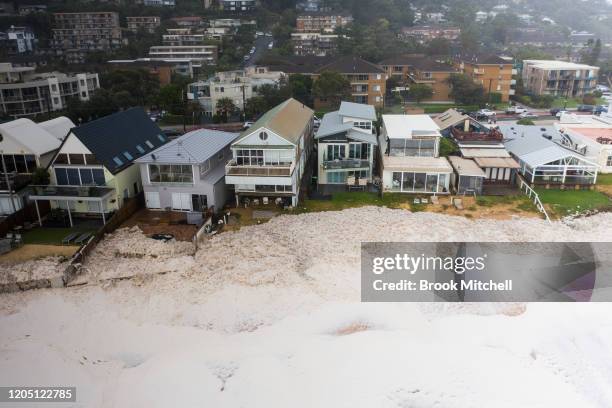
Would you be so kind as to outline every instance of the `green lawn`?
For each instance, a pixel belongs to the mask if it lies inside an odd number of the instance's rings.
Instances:
[[[478,106],[468,106],[458,105],[450,103],[423,103],[417,104],[413,103],[406,106],[418,108],[423,108],[426,114],[441,113],[447,110],[452,108],[457,109],[463,109],[467,111],[476,111],[479,109]],[[404,112],[405,106],[399,105],[394,105],[390,106],[385,106],[385,113],[392,114],[403,114]]]
[[[562,108],[565,106],[568,108],[575,108],[579,105],[583,104],[582,98],[568,98],[566,106],[566,98],[556,98],[552,104],[552,108]],[[602,98],[597,98],[596,105],[607,105],[606,101]]]
[[[23,237],[24,244],[55,244],[59,245],[65,237],[73,232],[96,232],[90,228],[82,228],[76,227],[74,228],[35,228],[29,231],[24,232]]]
[[[548,205],[554,214],[559,217],[595,209],[603,209],[612,205],[612,201],[603,193],[593,190],[576,190],[536,189],[543,204]]]
[[[344,209],[371,205],[376,206],[383,206],[391,208],[399,208],[403,205],[409,205],[412,211],[420,211],[424,209],[424,205],[413,203],[414,198],[419,196],[415,195],[396,193],[385,193],[382,199],[378,193],[360,192],[341,192],[333,194],[331,200],[307,200],[299,206],[299,211],[307,212],[326,211],[335,211]]]
[[[597,184],[604,185],[612,185],[612,174],[602,174],[600,172],[597,176]]]
[[[536,207],[531,200],[527,196],[523,195],[504,195],[500,196],[478,196],[475,203],[479,206],[488,207],[492,207],[496,205],[503,204],[510,204],[515,205],[517,209],[524,211],[537,211]]]

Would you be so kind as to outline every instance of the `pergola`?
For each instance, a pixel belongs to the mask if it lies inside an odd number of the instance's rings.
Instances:
[[[83,201],[90,202],[98,202],[103,223],[106,224],[106,216],[104,210],[104,202],[114,194],[115,188],[92,186],[36,186],[31,186],[29,199],[34,201],[40,226],[42,226],[42,221],[38,205],[38,201],[42,200],[47,201],[52,201],[65,202],[67,210],[70,226],[73,227],[73,220],[70,208],[70,202],[79,202]]]
[[[518,158],[521,173],[532,183],[579,184],[595,184],[597,178],[598,164],[574,155],[570,154],[566,156],[556,158],[550,161],[543,161],[529,160],[529,158]]]

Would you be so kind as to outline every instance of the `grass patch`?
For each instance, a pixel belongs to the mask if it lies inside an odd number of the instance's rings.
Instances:
[[[569,99],[561,98],[556,98],[553,102],[551,108],[564,108],[564,106],[568,108],[577,108],[577,106],[583,104],[582,98],[567,98]],[[602,98],[596,98],[596,105],[607,105],[607,102]],[[567,105],[566,103],[567,100]]]
[[[408,204],[411,210],[416,212],[425,210],[427,204],[414,204],[414,198],[422,196],[398,193],[385,193],[381,199],[379,193],[361,192],[342,192],[333,194],[331,200],[306,200],[299,207],[299,211],[303,212],[334,211],[365,206],[383,206],[391,208],[405,208]]]
[[[503,195],[501,196],[478,196],[476,199],[476,204],[480,206],[487,207],[492,207],[499,204],[512,204],[525,202],[529,202],[526,196],[518,195]]]
[[[426,114],[442,113],[451,108],[456,109],[463,109],[467,111],[476,111],[479,109],[478,106],[471,106],[439,103],[421,103],[419,104],[411,103],[405,106],[412,107],[417,108],[422,108]],[[393,105],[391,106],[386,106],[384,112],[388,114],[403,114],[405,107],[401,105]]]
[[[577,190],[537,189],[537,191],[543,204],[547,205],[556,216],[560,217],[577,213],[582,213],[587,211],[609,207],[612,203],[610,199],[603,193],[593,190]]]
[[[597,176],[597,184],[600,185],[612,185],[612,174],[603,174],[599,173]]]
[[[64,238],[75,231],[80,233],[87,232],[95,233],[95,230],[88,228],[80,228],[76,227],[74,228],[35,228],[29,231],[24,232],[22,236],[24,244],[40,244],[61,245]]]

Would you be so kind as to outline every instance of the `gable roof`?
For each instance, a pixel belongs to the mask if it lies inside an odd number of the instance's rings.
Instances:
[[[583,157],[561,146],[553,140],[559,140],[560,136],[558,132],[554,127],[550,126],[506,125],[498,126],[505,137],[504,145],[508,151],[533,168],[542,165],[558,160],[569,157],[573,157],[589,164],[596,165]],[[552,140],[547,139],[544,135],[550,136]]]
[[[273,71],[281,71],[287,73],[317,74],[326,71],[334,71],[345,74],[366,73],[384,73],[385,71],[379,66],[356,56],[333,57],[327,56],[322,57],[316,56],[293,56],[289,57],[275,57],[260,65],[266,65]]]
[[[270,130],[286,140],[294,144],[298,143],[303,131],[314,114],[314,111],[302,103],[292,98],[290,98],[268,111],[248,129],[241,134],[240,139],[234,143],[238,143],[243,138],[253,133],[260,128],[266,128]]]
[[[187,133],[175,139],[134,161],[138,163],[150,163],[154,162],[171,164],[174,163],[180,164],[191,163],[202,163],[214,156],[220,151],[230,144],[238,137],[239,133],[234,133],[204,129],[199,129]]]
[[[461,113],[456,110],[451,108],[444,112],[438,115],[433,118],[434,122],[438,125],[441,130],[443,130],[456,125],[462,123],[466,120],[468,120],[473,123],[476,123],[484,128],[488,128],[488,127],[469,116]]]
[[[326,113],[321,122],[321,124],[316,134],[315,139],[320,139],[324,137],[339,134],[345,134],[348,139],[350,139],[372,144],[377,145],[378,141],[375,135],[357,130],[353,129],[353,122],[342,123],[342,118],[338,111]]]
[[[43,128],[29,119],[24,118],[20,118],[12,121],[0,124],[0,133],[4,138],[12,140],[16,144],[22,146],[29,153],[39,156],[58,149],[62,142]]]
[[[349,73],[353,74],[362,73],[385,73],[385,71],[379,66],[356,56],[345,56],[336,59],[329,63],[319,68],[318,72],[329,71],[335,71],[341,73]]]
[[[63,141],[67,136],[70,130],[76,126],[68,117],[61,116],[50,120],[39,123],[39,126],[58,139],[58,140]]]
[[[373,121],[377,120],[374,106],[365,104],[356,103],[352,102],[342,101],[338,112],[340,116],[343,116]]]
[[[155,149],[165,144],[168,140],[160,129],[147,115],[141,107],[136,107],[100,118],[72,129],[72,134],[80,140],[111,173],[115,174],[130,166],[134,160]],[[136,146],[142,147],[144,151],[140,152]],[[129,157],[123,154],[128,151]]]

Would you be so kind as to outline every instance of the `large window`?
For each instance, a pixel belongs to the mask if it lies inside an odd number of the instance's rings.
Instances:
[[[329,144],[328,146],[327,144],[327,149],[326,160],[330,161],[335,160],[344,159],[346,156],[346,146],[344,145],[339,145]]]
[[[345,172],[328,172],[327,175],[327,183],[332,184],[342,184],[346,183],[347,173]]]
[[[435,155],[436,139],[429,138],[427,139],[390,139],[390,156],[404,156],[427,157],[434,157]]]
[[[105,185],[104,169],[80,168],[55,168],[56,181],[58,185],[70,185],[74,186],[87,185]]]
[[[264,150],[246,149],[240,149],[236,151],[236,160],[238,165],[252,166],[263,165],[264,163]]]
[[[349,146],[349,158],[356,159],[361,159],[365,160],[369,158],[370,145],[367,143],[350,143]]]
[[[447,192],[447,174],[429,173],[399,172],[392,172],[392,182],[390,188],[392,191],[411,192],[419,192],[438,193]]]
[[[191,165],[167,165],[149,164],[149,177],[151,183],[182,183],[193,184],[193,173]]]
[[[36,161],[34,155],[0,155],[0,173],[3,173],[3,166],[6,166],[6,170],[9,174],[15,172],[28,174],[33,172],[36,168]]]

